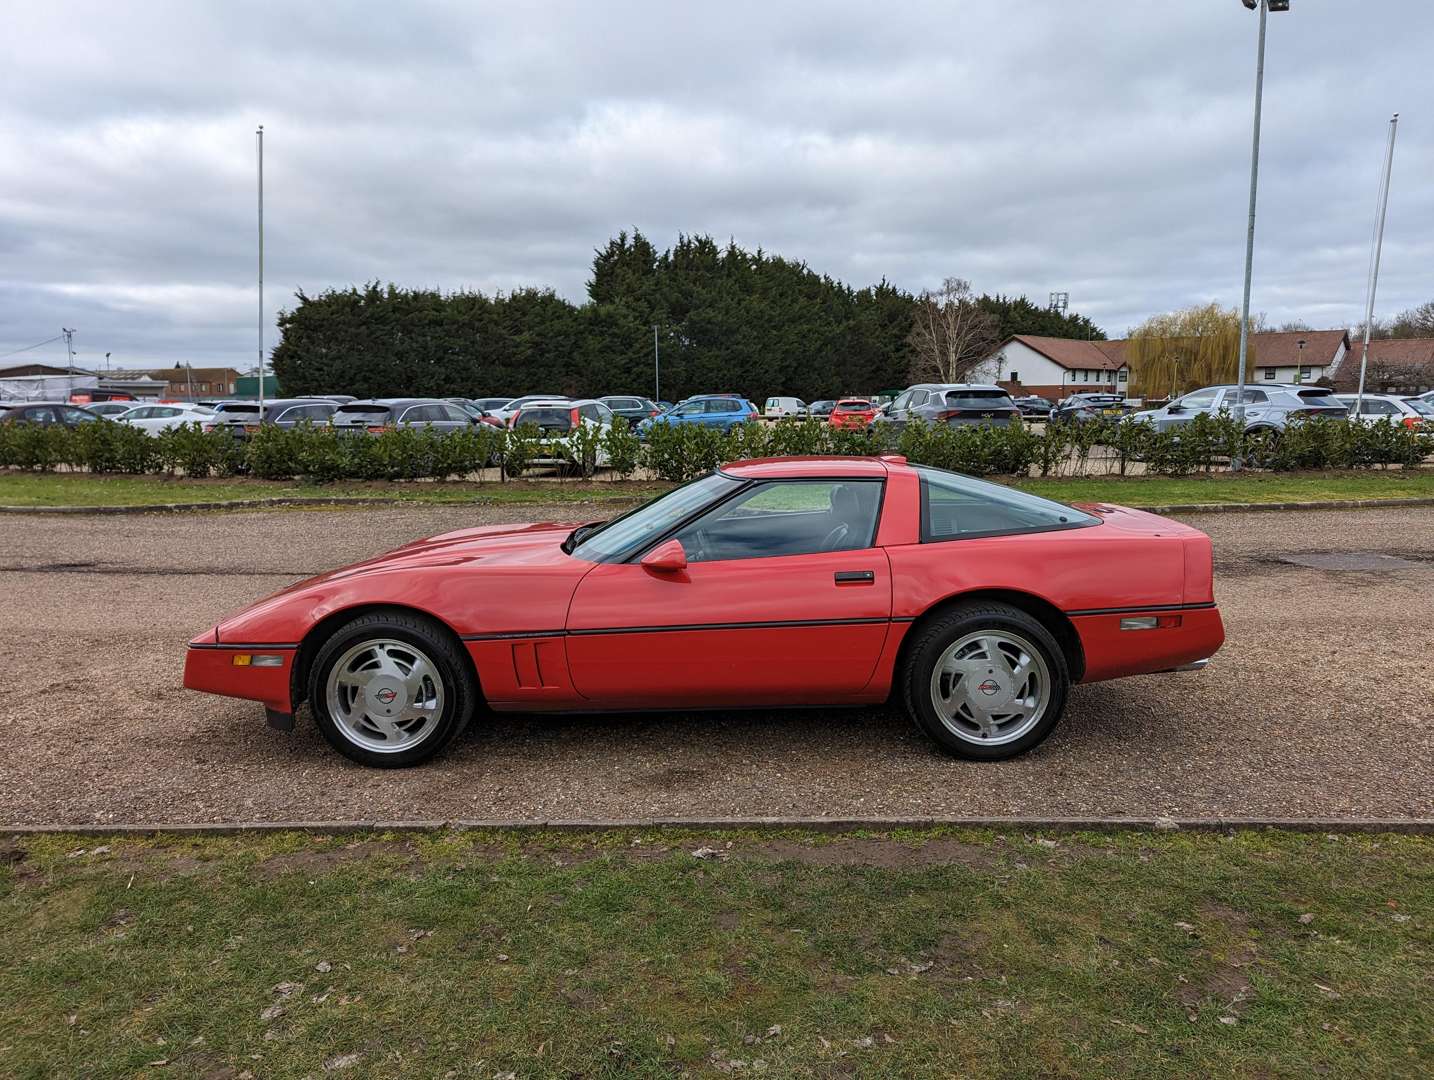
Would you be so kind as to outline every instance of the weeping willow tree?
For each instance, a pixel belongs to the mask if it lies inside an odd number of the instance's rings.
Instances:
[[[1176,396],[1198,388],[1237,381],[1240,326],[1239,313],[1212,303],[1152,317],[1131,332],[1123,356],[1130,369],[1130,393],[1136,396],[1157,399]],[[1246,373],[1249,380],[1255,365],[1254,343],[1250,340],[1247,351]]]

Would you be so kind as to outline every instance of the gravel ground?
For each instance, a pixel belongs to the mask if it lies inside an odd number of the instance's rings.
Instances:
[[[211,821],[819,816],[1153,816],[1422,818],[1434,816],[1434,508],[1188,516],[1216,540],[1218,595],[1230,638],[1215,662],[1203,673],[1135,678],[1074,689],[1062,726],[1036,753],[999,766],[962,763],[939,756],[895,709],[807,710],[565,718],[501,717],[479,724],[435,764],[398,773],[363,769],[329,750],[305,715],[292,735],[267,729],[258,705],[186,692],[180,684],[184,645],[193,632],[294,579],[436,532],[476,523],[543,518],[543,507],[411,507],[357,510],[89,517],[19,516],[0,520],[0,600],[15,629],[0,647],[5,667],[17,674],[0,705],[0,729],[9,750],[0,766],[0,823],[71,825]],[[1328,553],[1397,556],[1355,561],[1372,569],[1330,569]],[[613,512],[568,505],[551,515],[576,521]]]

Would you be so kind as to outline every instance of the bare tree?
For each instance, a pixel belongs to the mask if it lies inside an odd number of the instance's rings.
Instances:
[[[918,298],[912,329],[907,340],[914,354],[913,373],[917,378],[931,378],[944,383],[960,382],[985,360],[996,343],[997,322],[994,317],[979,306],[972,294],[970,282],[956,277],[946,277],[938,290],[924,290]]]

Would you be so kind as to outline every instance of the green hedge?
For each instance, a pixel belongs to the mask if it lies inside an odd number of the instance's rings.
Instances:
[[[1005,427],[907,425],[902,431],[837,429],[818,421],[783,420],[770,426],[751,422],[726,432],[697,426],[655,426],[644,443],[620,421],[609,430],[583,429],[564,443],[546,443],[537,429],[525,425],[514,432],[481,425],[450,435],[414,428],[388,430],[376,435],[344,435],[326,427],[263,428],[241,443],[223,431],[206,432],[190,424],[152,436],[124,424],[101,422],[76,428],[0,425],[0,467],[39,470],[66,468],[102,473],[171,473],[199,477],[244,474],[268,479],[395,480],[468,477],[495,466],[503,476],[518,476],[531,469],[535,458],[560,458],[574,475],[592,476],[603,462],[610,475],[626,477],[643,468],[671,482],[691,479],[726,461],[772,456],[898,452],[910,460],[975,475],[1065,475],[1124,474],[1138,462],[1147,473],[1182,475],[1223,467],[1238,453],[1252,466],[1272,470],[1413,466],[1434,452],[1434,438],[1385,420],[1371,426],[1322,419],[1292,424],[1285,433],[1244,436],[1229,416],[1197,416],[1177,431],[1159,432],[1147,425],[1111,421],[1047,426],[1042,433],[1022,424]]]

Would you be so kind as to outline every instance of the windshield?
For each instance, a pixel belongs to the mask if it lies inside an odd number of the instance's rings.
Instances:
[[[1427,416],[1434,417],[1434,404],[1418,399],[1406,399],[1404,403],[1422,416]]]
[[[674,490],[617,518],[582,538],[571,551],[572,556],[596,562],[617,561],[639,549],[652,539],[671,528],[708,504],[742,486],[742,481],[717,473],[711,473]]]

